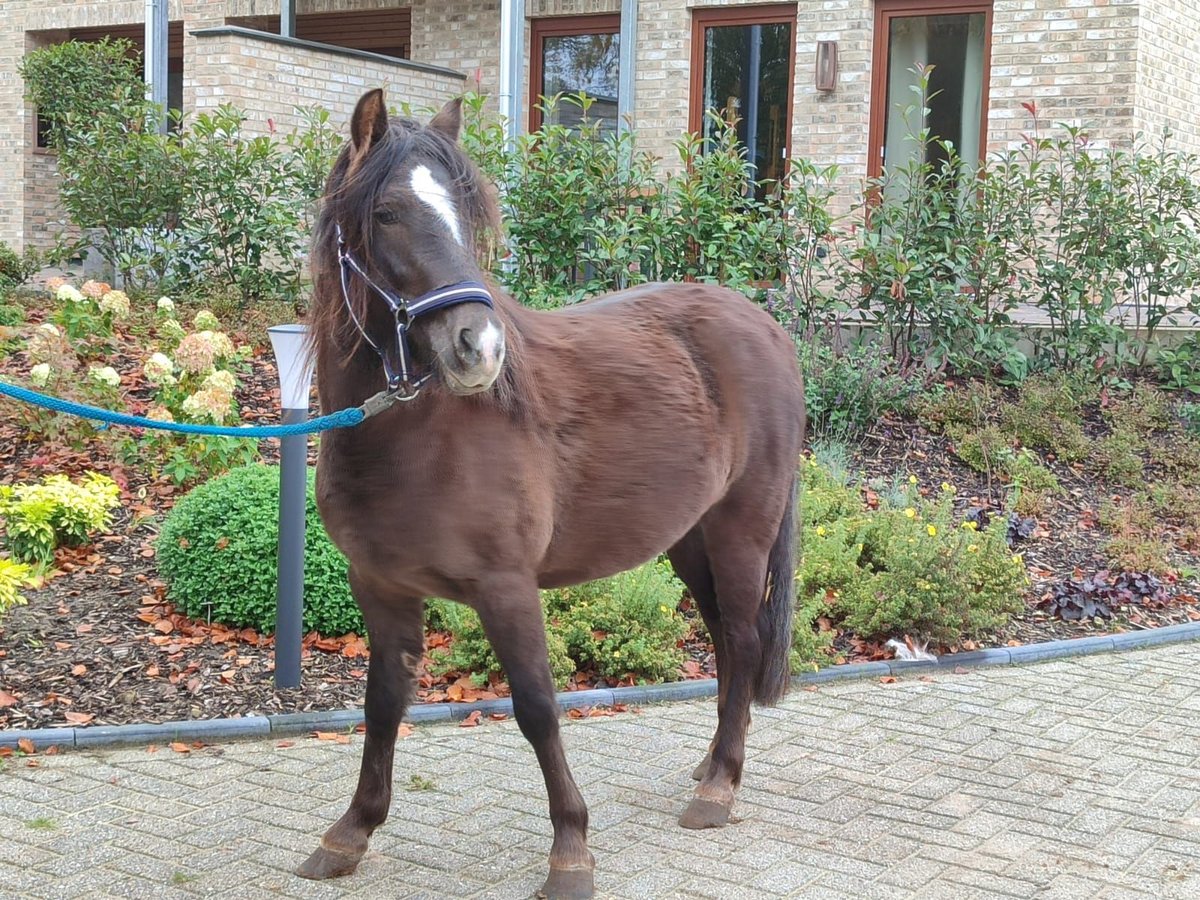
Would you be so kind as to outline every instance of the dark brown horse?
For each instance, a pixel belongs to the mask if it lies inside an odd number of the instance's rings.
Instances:
[[[769,315],[733,291],[699,284],[647,285],[550,313],[525,309],[496,288],[417,317],[402,335],[404,298],[441,297],[444,287],[483,281],[477,252],[498,223],[494,195],[458,145],[460,104],[451,101],[424,127],[410,120],[390,121],[378,89],[360,99],[351,121],[351,138],[331,172],[315,239],[312,326],[323,410],[357,406],[391,380],[405,396],[427,375],[418,395],[351,429],[322,437],[317,498],[327,532],[350,560],[350,583],[369,630],[371,653],[365,704],[366,732],[360,778],[352,803],[298,873],[323,879],[352,872],[389,810],[395,737],[423,654],[423,598],[446,597],[475,608],[510,681],[515,717],[544,773],[554,834],[545,897],[591,897],[594,860],[586,844],[587,810],[564,757],[537,589],[578,583],[630,568],[665,551],[695,599],[713,639],[720,678],[719,725],[695,776],[700,782],[679,823],[690,829],[725,825],[741,778],[751,701],[772,704],[787,690],[794,572],[795,475],[804,432],[803,392],[792,342]]]

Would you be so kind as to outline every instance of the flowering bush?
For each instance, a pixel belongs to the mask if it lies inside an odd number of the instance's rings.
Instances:
[[[175,305],[169,297],[161,297],[156,304],[156,333],[159,349],[152,351],[142,364],[141,373],[154,393],[147,416],[159,421],[222,425],[237,421],[239,410],[235,397],[238,387],[237,370],[250,350],[236,347],[212,312],[202,309],[193,320],[194,331],[188,332],[175,316]],[[220,473],[257,460],[257,445],[235,438],[183,435],[157,430],[126,442],[125,457],[150,462],[163,474],[180,484]]]
[[[983,530],[971,522],[955,523],[952,486],[944,485],[935,500],[922,500],[915,491],[898,491],[896,498],[881,497],[878,509],[869,509],[856,488],[813,462],[805,467],[803,561],[799,575],[800,601],[822,598],[842,624],[863,636],[910,635],[945,645],[995,629],[1021,608],[1028,580],[1021,557],[1010,553],[1006,542],[1007,518],[998,516]]]
[[[111,349],[110,339],[114,330],[114,323],[129,318],[131,311],[130,300],[123,291],[113,290],[108,284],[89,280],[78,288],[62,279],[53,279],[49,284],[54,293],[57,304],[52,319],[63,331],[81,357],[90,358],[106,356]]]
[[[77,545],[85,543],[93,532],[107,527],[111,520],[111,511],[119,505],[120,490],[111,478],[95,472],[88,472],[79,484],[72,483],[67,476],[59,474],[47,476],[40,484],[0,485],[0,515],[4,520],[7,543],[15,558],[28,562],[49,563],[55,550],[60,545]]]

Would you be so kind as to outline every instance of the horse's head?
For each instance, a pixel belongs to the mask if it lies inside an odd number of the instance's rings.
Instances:
[[[478,246],[496,226],[496,208],[490,189],[458,144],[462,103],[452,100],[425,126],[409,119],[389,120],[381,89],[367,92],[358,102],[351,121],[351,140],[342,151],[328,181],[318,241],[326,253],[340,241],[353,272],[341,282],[346,301],[366,336],[384,354],[397,353],[393,302],[442,296],[441,289],[484,280],[478,264]],[[463,396],[489,390],[501,372],[505,356],[505,331],[502,317],[485,302],[469,300],[446,306],[436,305],[413,319],[407,333],[416,366],[437,371],[450,391]]]

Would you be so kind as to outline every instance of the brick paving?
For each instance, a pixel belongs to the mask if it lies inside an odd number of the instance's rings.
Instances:
[[[737,823],[717,832],[684,832],[674,822],[693,786],[687,774],[704,750],[716,716],[712,700],[656,706],[607,718],[564,721],[568,755],[591,808],[599,894],[606,897],[1123,898],[1200,896],[1200,681],[1196,645],[1183,645],[975,672],[829,684],[792,694],[780,709],[756,711]],[[276,740],[223,744],[184,755],[141,748],[40,756],[37,769],[14,757],[0,770],[0,897],[295,897],[300,898],[527,897],[540,885],[550,840],[540,775],[514,721],[463,729],[453,725],[423,726],[399,743],[393,811],[356,874],[332,883],[308,883],[290,873],[347,803],[355,782],[362,739],[343,745],[301,737],[282,749]]]

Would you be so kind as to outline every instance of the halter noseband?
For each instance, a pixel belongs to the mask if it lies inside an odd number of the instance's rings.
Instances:
[[[451,306],[469,302],[479,302],[494,310],[494,301],[484,284],[474,281],[464,281],[440,287],[409,300],[375,282],[366,272],[347,247],[340,225],[335,225],[343,300],[353,322],[367,343],[381,359],[387,380],[387,393],[396,400],[407,401],[415,398],[422,387],[435,373],[431,370],[414,377],[415,368],[408,333],[417,317]],[[357,275],[388,304],[395,321],[397,368],[393,367],[388,355],[370,336],[356,313],[349,297],[349,279],[352,272]]]

